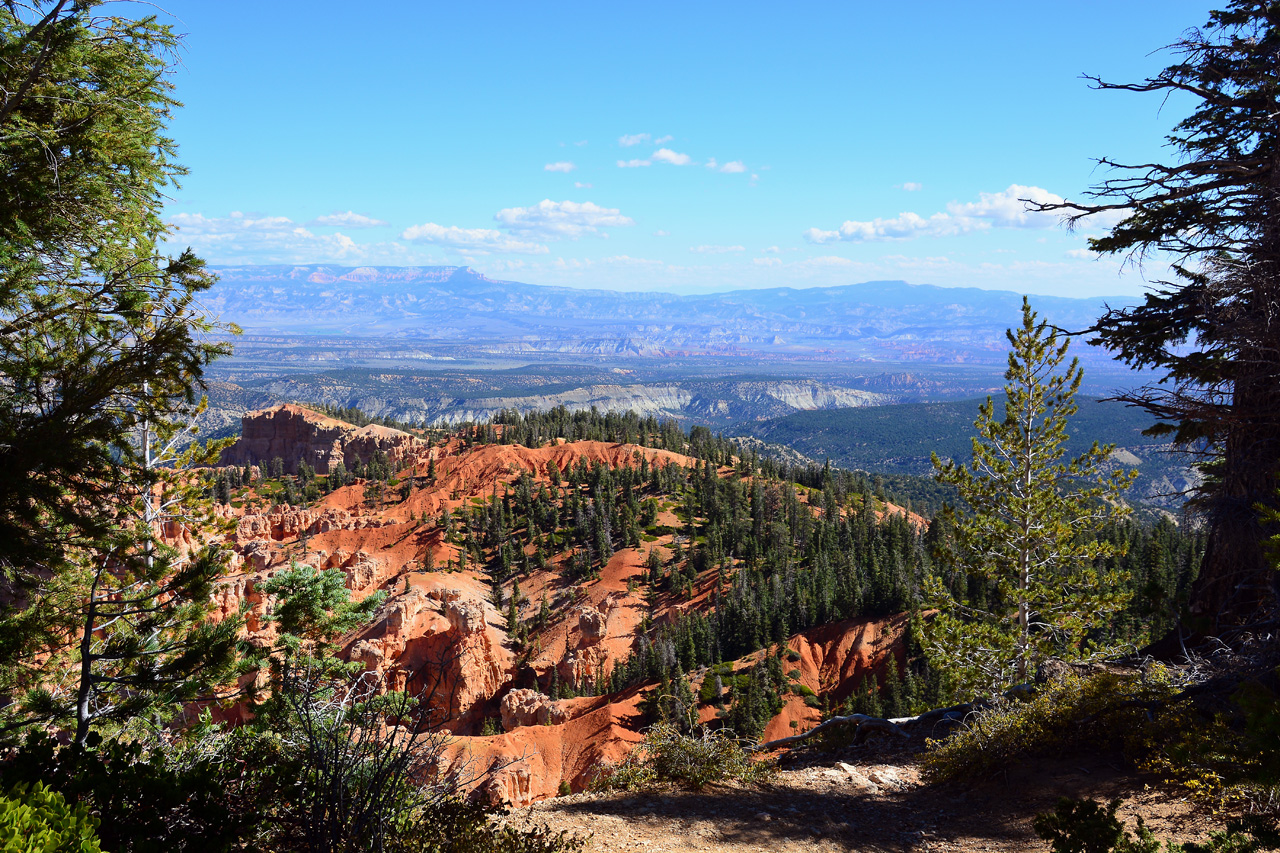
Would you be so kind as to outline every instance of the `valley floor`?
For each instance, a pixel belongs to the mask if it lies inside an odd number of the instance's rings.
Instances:
[[[1123,798],[1120,814],[1131,829],[1139,815],[1158,838],[1184,841],[1201,838],[1214,826],[1191,800],[1158,786],[1154,778],[1121,769],[1120,762],[1105,756],[1036,763],[1009,775],[975,784],[927,785],[921,782],[914,757],[856,753],[844,755],[796,759],[784,767],[769,784],[759,787],[712,785],[700,792],[674,789],[637,793],[579,794],[546,801],[509,813],[507,820],[519,826],[547,823],[552,830],[592,836],[586,853],[664,853],[678,851],[718,851],[722,853],[812,853],[819,851],[1045,851],[1049,845],[1035,836],[1030,823],[1035,814],[1052,810],[1059,797]]]

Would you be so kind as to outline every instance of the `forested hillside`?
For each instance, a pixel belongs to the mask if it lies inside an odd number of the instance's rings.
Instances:
[[[790,447],[814,460],[830,459],[833,465],[880,474],[926,476],[932,473],[931,454],[947,459],[966,459],[971,451],[971,434],[981,399],[802,412],[735,428],[732,433]],[[1186,455],[1175,453],[1167,438],[1143,435],[1157,420],[1140,409],[1095,397],[1079,396],[1079,409],[1069,424],[1068,454],[1079,455],[1096,442],[1117,447],[1116,464],[1136,468],[1140,475],[1132,493],[1135,498],[1173,507],[1181,503],[1181,493],[1198,480]]]
[[[232,507],[250,506],[265,497],[319,510],[341,498],[343,506],[401,526],[392,541],[421,543],[411,551],[380,559],[385,571],[405,560],[419,572],[459,572],[483,582],[517,651],[547,647],[587,590],[612,571],[627,590],[626,600],[641,610],[640,621],[610,663],[585,682],[565,682],[556,667],[534,667],[531,685],[558,698],[576,691],[613,694],[731,663],[810,629],[840,621],[884,618],[919,607],[922,581],[937,572],[934,556],[948,541],[947,525],[884,502],[866,476],[831,467],[787,468],[766,459],[738,456],[734,444],[701,427],[685,432],[673,423],[627,415],[559,411],[508,415],[491,425],[468,425],[430,440],[441,450],[403,471],[379,452],[367,464],[317,475],[309,466],[263,460],[263,480],[236,468],[224,469],[208,481],[209,496]],[[1154,526],[1123,521],[1095,534],[1128,547],[1113,565],[1127,574],[1122,594],[1138,593],[1098,639],[1141,645],[1168,628],[1195,574],[1199,539],[1164,520]],[[909,656],[909,689],[894,695],[890,709],[902,713],[942,699],[919,656]],[[744,731],[759,733],[772,716],[758,709],[733,716],[736,693],[716,697]],[[299,533],[307,559],[325,562],[332,552],[323,535]],[[855,685],[837,682],[814,700],[832,708],[849,698]],[[480,470],[495,472],[478,481],[451,479],[451,472],[472,470],[472,460],[489,459]],[[611,464],[578,450],[604,445],[614,448]],[[523,461],[528,451],[542,453],[537,464]],[[301,471],[295,476],[268,473],[289,467]],[[679,456],[652,457],[654,450]]]

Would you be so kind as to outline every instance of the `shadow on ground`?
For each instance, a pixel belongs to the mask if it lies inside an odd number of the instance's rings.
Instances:
[[[1183,800],[1149,788],[1154,779],[1124,768],[1118,760],[1100,758],[1037,763],[992,779],[968,784],[910,785],[898,791],[886,787],[872,793],[835,780],[828,761],[779,773],[774,783],[759,787],[712,785],[700,792],[675,790],[642,793],[574,796],[541,804],[534,819],[548,819],[558,814],[589,827],[596,837],[592,848],[601,851],[637,849],[736,847],[784,850],[798,845],[876,850],[950,849],[1007,851],[1048,849],[1034,834],[1030,823],[1035,814],[1051,810],[1060,797],[1123,798],[1130,814],[1141,814],[1158,835],[1195,836],[1199,823],[1192,807]]]

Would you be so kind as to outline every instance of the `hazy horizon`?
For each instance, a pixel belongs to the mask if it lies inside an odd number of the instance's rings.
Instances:
[[[1007,287],[973,285],[958,283],[948,284],[900,279],[853,280],[841,283],[762,284],[754,286],[746,286],[727,284],[698,287],[674,287],[668,290],[614,287],[579,283],[563,284],[543,284],[531,281],[524,281],[517,276],[493,276],[474,266],[462,264],[355,264],[298,262],[294,263],[255,263],[235,264],[209,263],[209,269],[219,274],[232,270],[251,269],[323,267],[344,270],[349,274],[363,271],[455,268],[473,271],[496,281],[551,288],[612,293],[642,294],[649,293],[672,296],[704,296],[779,289],[803,290],[849,288],[878,284],[953,290],[975,290],[993,293],[1049,297],[1056,299],[1078,299],[1096,302],[1111,300],[1136,301],[1139,295],[1118,292],[1082,295],[1068,294],[1036,294]]]

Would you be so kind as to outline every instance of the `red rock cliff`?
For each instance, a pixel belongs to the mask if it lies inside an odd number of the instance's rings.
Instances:
[[[318,474],[326,474],[340,461],[350,470],[358,458],[367,462],[379,450],[386,454],[393,465],[403,465],[424,446],[420,440],[402,431],[373,424],[360,428],[296,405],[283,404],[247,414],[242,418],[242,435],[234,444],[223,451],[220,461],[222,465],[256,465],[280,457],[287,473],[296,473],[298,462],[304,459]]]

